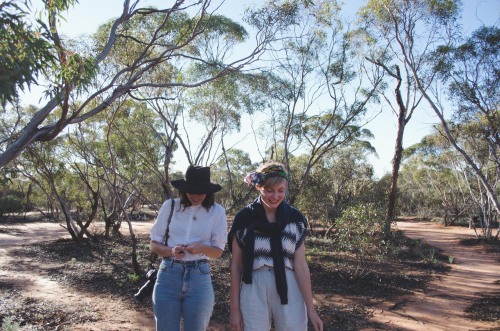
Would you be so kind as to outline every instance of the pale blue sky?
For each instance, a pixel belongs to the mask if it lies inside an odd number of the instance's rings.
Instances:
[[[80,0],[78,4],[65,15],[66,20],[61,27],[61,32],[71,37],[75,37],[84,34],[89,34],[95,31],[98,26],[109,19],[120,15],[123,1],[119,0]],[[380,115],[367,126],[375,136],[371,142],[379,154],[379,158],[369,157],[374,166],[376,175],[379,177],[390,171],[396,131],[396,117],[388,113]],[[469,34],[481,24],[491,25],[500,23],[500,0],[463,0],[463,9],[462,22],[465,34]],[[414,116],[407,127],[404,142],[405,147],[419,142],[424,135],[430,133],[433,123],[438,122],[433,112],[423,107]],[[217,12],[238,20],[241,16],[245,7],[254,3],[263,3],[263,0],[253,1],[228,0],[223,3]],[[346,0],[344,7],[345,16],[353,17],[357,8],[366,2],[361,0]],[[260,161],[257,152],[249,150],[248,146],[253,145],[253,138],[250,134],[250,143],[240,143],[239,148],[250,152],[253,161]],[[138,6],[146,6],[151,5],[159,7],[171,1],[165,0],[140,0]],[[222,1],[213,1],[213,9]],[[40,0],[33,0],[33,4],[40,3]],[[36,95],[36,89],[33,89],[31,94]],[[180,169],[185,167],[179,162]]]

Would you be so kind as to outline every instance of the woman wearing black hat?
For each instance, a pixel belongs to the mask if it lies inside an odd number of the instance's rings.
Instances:
[[[214,294],[210,272],[209,259],[218,258],[222,255],[227,239],[227,221],[224,208],[215,202],[214,193],[220,190],[221,186],[210,181],[210,167],[189,166],[185,174],[185,178],[172,181],[172,185],[178,189],[181,197],[177,199],[165,201],[160,209],[157,219],[151,230],[151,250],[163,258],[159,270],[153,293],[153,301],[156,324],[156,330],[167,331],[180,330],[181,320],[185,331],[203,331],[207,329],[214,305]],[[174,204],[172,217],[167,229],[167,224],[172,206],[172,200]]]

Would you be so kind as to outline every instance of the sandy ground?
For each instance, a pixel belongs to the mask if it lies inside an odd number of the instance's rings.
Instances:
[[[419,238],[436,247],[443,249],[444,253],[454,258],[451,271],[447,275],[433,279],[423,292],[419,292],[400,298],[397,305],[392,304],[376,308],[373,319],[388,326],[387,329],[404,331],[417,330],[434,331],[448,330],[452,331],[479,330],[500,330],[500,322],[477,322],[465,318],[464,310],[481,293],[500,290],[500,285],[493,283],[500,279],[500,254],[488,252],[479,247],[458,245],[458,241],[467,236],[473,236],[473,231],[466,228],[454,227],[444,227],[435,223],[413,222],[400,222],[397,227],[413,238]],[[105,296],[97,296],[62,286],[34,270],[20,274],[9,271],[9,265],[15,263],[15,259],[7,254],[8,249],[23,244],[69,237],[65,229],[57,223],[31,223],[16,225],[0,225],[0,229],[9,228],[9,234],[0,231],[0,281],[16,283],[24,291],[26,296],[38,297],[58,303],[70,300],[94,307],[100,313],[101,321],[74,327],[70,330],[102,330],[111,331],[154,330],[154,320],[150,307],[145,307],[139,311],[130,309],[132,303]],[[151,223],[136,223],[133,230],[139,233],[148,233]],[[225,330],[227,328],[213,325],[210,330]]]
[[[417,292],[410,296],[400,298],[397,309],[391,309],[393,305],[376,310],[374,319],[398,330],[416,330],[435,331],[448,330],[452,331],[485,330],[500,330],[500,321],[490,323],[473,321],[465,318],[465,309],[482,293],[490,293],[494,290],[500,291],[500,285],[493,282],[500,280],[500,254],[488,252],[479,247],[459,245],[459,239],[469,237],[474,237],[474,231],[463,227],[445,227],[439,224],[422,222],[399,222],[397,225],[399,229],[404,231],[406,235],[412,238],[425,240],[429,244],[443,250],[444,254],[453,257],[452,270],[445,275],[431,281],[423,292]]]
[[[8,250],[18,245],[24,245],[36,242],[47,241],[63,238],[71,238],[65,228],[55,223],[30,223],[4,226],[0,224],[0,229],[10,228],[8,234],[0,232],[0,281],[16,285],[17,288],[22,289],[25,297],[36,298],[51,302],[57,305],[73,302],[84,312],[88,306],[89,310],[98,312],[99,321],[82,325],[73,325],[67,330],[76,331],[82,330],[89,331],[125,331],[154,330],[154,317],[151,307],[143,307],[138,310],[133,300],[123,300],[105,295],[97,295],[81,291],[77,289],[68,287],[50,279],[42,273],[37,272],[36,268],[22,272],[9,270],[9,265],[16,264],[15,257],[8,254]],[[150,223],[140,222],[133,225],[135,233],[147,233],[151,227]]]

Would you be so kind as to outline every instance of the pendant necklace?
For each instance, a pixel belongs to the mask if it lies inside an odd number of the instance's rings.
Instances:
[[[195,212],[193,212],[192,220],[196,221],[197,219],[197,215],[199,211],[202,207],[201,206],[197,208]]]

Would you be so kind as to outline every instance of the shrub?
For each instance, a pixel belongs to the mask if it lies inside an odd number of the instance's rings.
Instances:
[[[21,199],[20,198],[13,195],[5,195],[7,196],[0,197],[0,216],[6,213],[21,212],[23,209],[23,203]]]
[[[361,204],[347,208],[343,213],[341,217],[336,220],[337,236],[336,238],[338,250],[345,251],[358,255],[377,255],[385,252],[386,247],[385,242],[381,239],[383,235],[382,231],[384,222],[383,212],[373,203]]]
[[[13,321],[9,318],[8,317],[4,319],[2,323],[1,331],[16,331],[20,330],[20,324],[17,322]]]

